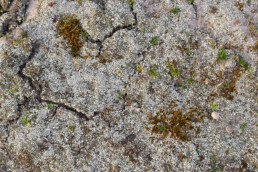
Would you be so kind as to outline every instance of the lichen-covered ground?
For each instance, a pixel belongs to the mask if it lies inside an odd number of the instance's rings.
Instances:
[[[51,172],[136,171],[162,171],[189,172],[212,171],[239,172],[256,171],[258,167],[257,151],[258,135],[257,127],[258,107],[257,77],[258,41],[258,1],[254,0],[6,0],[1,0],[0,5],[0,172],[36,172],[40,171]]]

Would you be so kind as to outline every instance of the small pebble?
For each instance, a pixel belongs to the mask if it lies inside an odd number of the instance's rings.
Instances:
[[[212,112],[211,116],[213,117],[211,118],[218,120],[220,118],[219,113],[216,112]]]
[[[226,130],[228,133],[232,133],[233,131],[233,130],[229,125],[228,127],[227,125]]]
[[[199,75],[198,74],[195,78],[196,81],[200,82],[201,80],[201,76]]]
[[[205,82],[206,85],[209,84],[209,79],[207,78],[206,77]]]

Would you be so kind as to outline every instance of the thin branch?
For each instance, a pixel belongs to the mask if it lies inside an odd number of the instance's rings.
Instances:
[[[8,0],[1,0],[1,4],[0,4],[4,12],[5,11],[6,11],[8,6],[8,2],[9,4]]]

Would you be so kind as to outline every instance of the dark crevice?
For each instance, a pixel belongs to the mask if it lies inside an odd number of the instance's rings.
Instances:
[[[2,30],[1,28],[2,32],[2,35],[5,35],[9,30],[9,23],[13,20],[9,19],[5,21],[4,22],[2,26]]]
[[[130,25],[122,26],[118,26],[113,29],[108,35],[106,35],[100,45],[99,53],[101,53],[103,46],[103,42],[107,39],[111,37],[117,32],[124,29],[131,30],[133,29],[135,25],[133,24],[128,24]]]
[[[126,110],[126,101],[128,94],[126,93],[123,97],[123,102],[122,109],[121,107],[122,112]],[[133,81],[132,80],[131,78],[136,74],[136,70],[133,70],[133,72],[130,76],[129,74],[129,81]],[[125,82],[124,85],[125,83],[125,89],[128,89],[129,86],[130,88],[129,83]],[[137,63],[133,66],[135,66],[139,63]]]
[[[104,10],[106,9],[106,5],[105,1],[107,0],[88,0],[94,2],[98,7],[99,9]]]
[[[100,9],[104,11],[106,9],[106,5],[104,0],[99,0],[100,2],[99,3]]]
[[[196,19],[197,19],[198,15],[198,10],[197,12],[198,8],[197,10],[197,5],[195,5],[195,2],[187,2],[191,5],[192,5],[194,10]]]
[[[24,5],[24,13],[22,15],[24,16],[19,16],[23,19],[20,21],[17,20],[18,16],[19,15],[15,12],[10,11],[10,9],[15,1],[13,1],[8,5],[9,9],[8,10],[3,12],[2,14],[7,13],[13,14],[12,15],[12,17],[4,22],[2,28],[2,37],[6,35],[7,33],[11,34],[11,32],[21,25],[22,25],[25,20],[25,16],[29,6],[29,1],[25,1],[23,5]],[[10,24],[15,24],[17,25],[10,30]]]
[[[27,60],[25,60],[25,62],[21,65],[19,70],[18,73],[19,76],[24,79],[27,80],[32,89],[36,92],[36,98],[40,103],[42,102],[41,99],[40,95],[41,91],[38,88],[39,86],[33,82],[33,80],[29,77],[28,77],[23,74],[23,70],[26,66],[27,63],[38,53],[40,46],[40,41],[37,41],[33,43],[32,46],[31,52]]]
[[[32,89],[36,91],[36,95],[37,95],[36,99],[39,100],[38,96],[39,92],[37,92],[37,90],[34,86],[34,84],[32,84],[32,80],[24,75],[22,71],[23,71],[23,70],[26,66],[27,63],[32,59],[35,54],[39,51],[40,43],[41,42],[37,41],[33,43],[32,46],[31,52],[28,58],[23,63],[20,67],[19,71],[18,72],[18,76],[25,80],[27,79]],[[24,100],[20,103],[18,105],[18,111],[19,115],[18,117],[14,119],[9,121],[9,122],[11,125],[17,121],[22,116],[19,114],[22,114],[22,106],[26,105],[29,101],[30,100],[26,97],[24,97]]]
[[[92,41],[90,42],[97,43],[99,46],[99,52],[98,56],[100,55],[103,48],[103,42],[107,39],[111,37],[117,32],[124,29],[130,30],[134,29],[135,25],[135,23],[132,23],[134,24],[130,24],[125,26],[118,26],[114,28],[111,32],[104,37],[103,41],[98,40],[96,41]]]
[[[127,94],[127,93],[121,98],[123,98],[123,102],[121,110],[123,112],[125,109],[126,105],[125,105]],[[127,88],[126,86],[125,89]]]
[[[99,54],[98,52],[97,56],[100,56],[101,52],[103,48],[103,42],[107,39],[111,37],[117,32],[121,30],[128,29],[126,30],[131,30],[135,29],[138,24],[137,14],[134,11],[133,7],[134,6],[130,7],[131,13],[133,14],[134,18],[134,23],[128,25],[122,26],[118,26],[114,28],[111,32],[106,35],[105,36],[103,40],[102,41],[98,39],[99,40],[95,40],[91,38],[87,32],[86,32],[88,36],[88,39],[87,37],[86,41],[90,41],[92,43],[96,43],[99,47]]]
[[[24,22],[26,20],[25,17],[27,18],[26,14],[29,7],[30,1],[26,1],[28,2],[25,1],[24,9],[25,8],[24,12],[25,10],[24,14],[25,18],[24,16]]]
[[[94,117],[102,113],[101,111],[96,111],[93,113],[93,117]]]
[[[103,41],[99,40],[95,40],[91,38],[90,34],[86,31],[85,31],[87,34],[88,35],[86,41],[88,42],[89,40],[89,42],[97,44],[99,47],[99,51],[97,55],[98,56],[100,56],[100,53],[103,46],[102,43],[103,45]]]
[[[52,112],[51,118],[55,116],[57,113],[57,111],[59,107],[54,107],[53,110],[53,114]]]
[[[104,42],[106,39],[111,37],[117,32],[124,29],[130,30],[135,29],[135,28],[138,24],[137,16],[135,12],[134,11],[133,7],[134,6],[130,7],[131,13],[133,14],[135,22],[132,24],[131,24],[124,26],[118,26],[113,29],[110,33],[105,36],[102,42]]]
[[[195,12],[196,20],[198,17],[198,11],[197,6],[193,3],[192,5]]]
[[[133,5],[131,8],[131,13],[133,14],[135,21],[136,22],[132,25],[137,26],[138,24],[138,22],[137,15],[134,11]]]
[[[70,111],[74,112],[78,117],[87,120],[85,121],[89,121],[91,119],[85,115],[87,114],[85,114],[81,112],[80,112],[74,108],[66,105],[62,103],[55,102],[50,100],[41,99],[41,95],[40,98],[41,102],[46,102],[44,103],[52,104],[50,103],[57,105],[59,107],[61,107]]]
[[[41,98],[42,86],[36,83],[29,77],[23,74],[23,70],[26,66],[26,65],[38,52],[41,44],[40,41],[37,41],[33,43],[31,52],[28,59],[21,65],[19,70],[18,75],[25,80],[27,80],[30,86],[36,93],[36,100],[40,103],[44,102],[49,104],[51,103],[56,105],[60,107],[62,107],[73,112],[79,116],[81,118],[86,120],[87,121],[91,119],[87,117],[86,114],[83,113],[78,111],[74,108],[66,105],[62,103],[55,102],[50,100],[45,100]]]
[[[40,103],[44,102],[49,104],[51,103],[57,105],[58,107],[62,107],[73,112],[79,116],[79,117],[84,119],[87,121],[91,119],[85,114],[81,112],[80,112],[74,108],[66,105],[64,103],[60,103],[56,102],[50,100],[42,99],[41,94],[42,90],[42,86],[39,84],[33,81],[33,79],[23,74],[23,70],[26,66],[27,63],[38,53],[40,46],[40,41],[37,41],[33,43],[31,53],[29,56],[29,57],[20,67],[20,69],[18,73],[19,76],[24,79],[27,80],[32,89],[36,92],[36,100]],[[138,24],[137,16],[135,12],[134,13],[133,5],[132,7],[130,7],[132,15],[133,14],[135,21],[133,24],[131,24],[124,26],[118,26],[113,29],[110,33],[106,35],[102,41],[100,40],[95,40],[90,37],[88,33],[87,32],[88,37],[87,37],[86,41],[90,41],[92,43],[96,43],[99,47],[99,52],[97,56],[100,56],[103,46],[103,42],[107,39],[111,37],[117,32],[124,29],[130,30],[135,29]],[[125,110],[125,105],[123,105],[122,110]],[[97,113],[93,115],[95,116],[99,114],[100,113]],[[124,98],[123,96],[124,102],[126,97],[124,96]],[[29,6],[26,6],[26,11],[28,7]],[[22,102],[21,106],[23,104]]]

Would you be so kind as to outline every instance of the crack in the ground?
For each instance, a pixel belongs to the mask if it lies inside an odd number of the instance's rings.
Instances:
[[[195,12],[195,16],[197,20],[198,17],[198,11],[197,6],[193,3],[195,2],[191,3],[191,5],[192,5]]]
[[[31,61],[34,56],[38,53],[40,46],[40,41],[35,41],[32,46],[31,54],[30,54],[28,59],[20,66],[20,71],[19,69],[18,75],[25,80],[27,80],[30,86],[35,92],[36,94],[35,99],[40,103],[44,102],[50,104],[54,104],[58,106],[58,107],[62,107],[73,112],[79,116],[79,117],[84,119],[87,121],[91,119],[92,118],[87,117],[87,115],[70,106],[66,105],[63,103],[55,102],[51,100],[43,99],[41,96],[42,90],[42,86],[39,84],[34,82],[32,78],[23,74],[23,69],[26,67],[27,63]],[[88,33],[87,32],[88,37],[87,37],[86,41],[91,41],[89,42],[96,43],[99,47],[99,51],[97,55],[98,56],[100,56],[103,46],[103,42],[107,39],[111,37],[117,32],[124,29],[130,30],[135,29],[135,28],[138,24],[137,15],[134,11],[133,6],[129,8],[134,17],[134,23],[128,25],[122,26],[118,26],[114,28],[113,29],[110,33],[106,35],[102,41],[100,40],[95,40],[90,37]],[[21,106],[26,102],[22,102],[18,107],[20,115],[21,113]],[[123,105],[122,110],[123,112],[125,109],[125,105]],[[125,99],[127,95],[126,94],[123,98],[125,104]],[[17,121],[20,117],[19,117],[13,121]],[[133,76],[136,73],[134,72]]]
[[[28,59],[21,65],[19,70],[18,75],[25,80],[27,80],[30,86],[36,93],[36,100],[40,103],[44,102],[50,104],[50,103],[53,104],[57,105],[58,107],[62,107],[68,110],[73,112],[78,115],[81,119],[85,119],[87,121],[91,119],[85,114],[81,112],[80,112],[76,109],[67,105],[49,100],[44,99],[41,97],[42,87],[42,86],[34,82],[33,79],[25,75],[24,76],[23,70],[26,66],[26,64],[32,60],[32,59],[38,52],[41,44],[40,41],[35,41],[32,46],[31,54],[30,54]]]
[[[87,121],[88,121],[92,118],[87,117],[87,115],[81,112],[80,112],[76,109],[70,106],[66,105],[62,103],[56,102],[50,100],[42,99],[40,95],[41,100],[40,98],[41,102],[46,102],[44,103],[52,104],[50,103],[57,105],[59,107],[65,108],[66,109],[75,113],[79,118],[84,119]]]
[[[28,9],[29,5],[27,3],[29,2],[23,2],[26,3],[22,5],[24,5],[24,10],[23,14],[24,16],[22,16],[15,14],[14,16],[14,11],[13,13],[10,9],[15,1],[13,1],[12,4],[8,5],[9,7],[9,9],[8,10],[3,12],[1,16],[5,13],[12,14],[12,17],[8,19],[5,21],[4,22],[2,26],[2,36],[0,36],[1,37],[8,35],[6,34],[11,34],[11,32],[17,28],[22,25],[25,20],[25,15]],[[11,28],[9,25],[11,23],[15,23],[17,24],[14,28],[14,26],[13,24]],[[17,20],[18,16],[22,18],[22,20],[20,21]]]
[[[92,43],[96,43],[99,47],[99,51],[97,55],[98,56],[100,56],[101,52],[103,48],[103,43],[106,39],[110,38],[117,32],[121,30],[128,29],[126,30],[130,30],[135,29],[135,28],[138,24],[137,14],[134,11],[133,7],[134,6],[130,7],[131,12],[133,15],[135,21],[134,22],[134,23],[128,25],[122,26],[120,25],[114,28],[113,29],[111,32],[104,36],[103,40],[98,40],[100,39],[95,40],[91,38],[87,32],[86,32],[88,36],[86,40],[86,41],[90,41]]]
[[[128,95],[126,92],[125,95],[123,97],[123,105],[121,109],[121,110],[123,113],[127,105],[126,104],[126,99]],[[131,78],[136,74],[136,70],[134,69],[132,74],[129,75],[129,81],[131,81]],[[129,85],[129,83],[128,82],[124,82],[125,86],[124,90],[125,88],[125,90],[128,89]],[[137,62],[134,66],[138,64]]]
[[[137,16],[133,9],[133,7],[131,7],[131,13],[133,14],[135,22],[131,24],[123,26],[118,26],[113,29],[110,33],[105,36],[102,42],[104,42],[106,39],[111,37],[117,32],[124,29],[130,30],[134,29],[137,25],[138,23]]]

